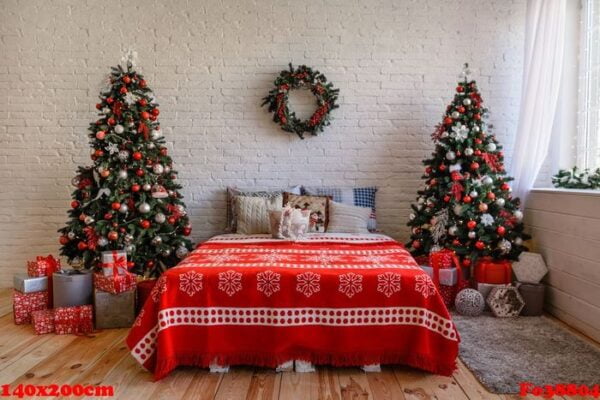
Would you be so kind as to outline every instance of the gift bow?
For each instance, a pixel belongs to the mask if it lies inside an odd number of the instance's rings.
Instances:
[[[119,268],[127,269],[127,264],[126,257],[124,256],[119,256],[116,250],[112,250],[112,252],[113,262],[106,263],[102,263],[102,268],[108,268],[112,267],[113,269],[113,279],[116,281],[118,277],[119,272]]]
[[[48,301],[49,307],[53,307],[53,282],[52,278],[54,273],[60,271],[61,267],[60,260],[55,258],[51,255],[46,256],[48,257],[43,257],[39,256],[35,258],[38,263],[44,263],[46,266],[46,274],[48,281],[47,285],[48,295]]]

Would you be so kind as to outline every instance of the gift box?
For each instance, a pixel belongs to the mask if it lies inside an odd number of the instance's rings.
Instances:
[[[136,312],[136,316],[140,312],[146,301],[150,296],[151,292],[155,285],[157,280],[155,279],[149,279],[145,280],[138,281],[137,286]]]
[[[30,293],[42,291],[46,291],[48,288],[48,276],[31,277],[27,274],[23,273],[14,275],[13,280],[13,285],[14,289],[22,293]]]
[[[505,287],[509,285],[503,284],[496,284],[480,283],[476,283],[476,288],[482,295],[484,299],[487,299],[492,289],[496,287]]]
[[[439,270],[438,275],[439,273],[439,283],[442,285],[453,286],[458,283],[458,269],[454,268],[445,268]],[[433,267],[422,265],[421,268],[433,279]]]
[[[507,260],[495,260],[486,257],[479,260],[478,261],[475,266],[475,271],[474,278],[477,283],[502,284],[509,284],[512,280],[512,273],[511,262]]]
[[[463,280],[463,275],[459,260],[455,253],[446,249],[430,253],[431,269],[432,273],[431,277],[447,307],[451,307],[454,303],[456,296],[460,290],[468,287],[468,281]],[[452,276],[456,278],[455,282],[450,284],[445,284],[442,280],[442,274],[445,278],[445,282],[453,282]]]
[[[127,328],[131,327],[135,319],[135,290],[130,290],[115,294],[96,289],[94,293],[95,324],[97,329],[123,328]]]
[[[49,276],[56,271],[60,270],[60,260],[56,259],[51,255],[46,256],[48,257],[37,256],[35,261],[28,261],[27,266],[27,272],[30,277],[34,277]]]
[[[101,273],[94,273],[94,287],[99,290],[113,294],[117,294],[134,289],[135,289],[137,282],[135,274],[127,273],[123,275],[118,275],[106,276]]]
[[[519,315],[525,304],[523,299],[515,287],[509,285],[505,287],[497,287],[492,289],[486,300],[487,304],[491,310],[494,316],[504,318],[511,317],[515,317]]]
[[[91,305],[81,305],[83,306],[65,307],[57,307],[54,311],[54,322],[56,334],[83,334],[93,332],[93,313]]]
[[[63,270],[59,273],[53,273],[54,299],[54,307],[68,307],[92,304],[93,300],[93,275],[91,271],[85,270],[72,270]]]
[[[525,303],[520,315],[527,316],[539,316],[543,314],[543,310],[545,293],[545,285],[541,284],[523,283],[518,282],[516,286]]]
[[[103,275],[107,276],[111,276],[115,274],[127,274],[127,255],[125,250],[112,250],[110,251],[105,251],[101,252],[101,263],[102,271]]]
[[[13,315],[15,324],[27,324],[31,322],[31,313],[35,311],[47,309],[48,307],[48,291],[42,291],[30,293],[24,293],[14,290],[13,293]]]
[[[541,254],[526,252],[520,253],[519,262],[513,263],[512,268],[516,278],[519,282],[535,284],[539,283],[548,272],[548,269]]]
[[[31,316],[32,324],[34,328],[35,333],[38,335],[54,332],[55,328],[54,321],[54,310],[49,309],[45,310],[41,310],[32,312]]]
[[[453,251],[446,249],[441,250],[432,252],[429,257],[430,265],[436,265],[438,268],[443,269],[453,268],[458,263],[458,259],[456,255]]]

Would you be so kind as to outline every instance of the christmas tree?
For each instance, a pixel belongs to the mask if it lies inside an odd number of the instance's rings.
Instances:
[[[427,255],[433,250],[447,248],[455,251],[461,258],[464,266],[469,266],[479,257],[490,256],[496,259],[518,259],[519,254],[526,249],[522,242],[530,237],[523,233],[522,213],[519,209],[519,199],[512,197],[509,182],[513,179],[507,176],[504,168],[502,148],[484,121],[487,113],[475,81],[468,81],[469,70],[466,63],[453,100],[447,108],[443,120],[432,136],[436,146],[431,158],[424,160],[425,170],[425,189],[418,191],[417,203],[411,206],[413,210],[409,217],[408,225],[412,228],[411,241],[407,244],[414,256]]]
[[[192,233],[180,190],[181,186],[175,182],[177,173],[172,167],[172,160],[168,153],[158,120],[159,108],[143,76],[134,70],[134,53],[130,52],[124,59],[125,68],[120,65],[112,68],[107,88],[101,91],[100,102],[96,105],[100,117],[89,125],[92,166],[78,168],[78,174],[71,182],[76,188],[72,194],[71,208],[68,213],[70,219],[60,231],[61,254],[67,257],[70,263],[92,268],[100,264],[100,251],[124,249],[128,255],[128,267],[131,272],[144,275],[157,276],[186,256],[191,248],[191,242],[185,237]]]

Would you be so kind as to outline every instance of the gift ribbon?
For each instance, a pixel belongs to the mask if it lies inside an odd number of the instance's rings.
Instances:
[[[48,257],[37,257],[38,262],[42,261],[46,263],[47,267],[46,270],[47,282],[48,298],[48,302],[49,308],[53,308],[53,282],[52,278],[54,273],[60,271],[60,260],[56,259],[51,255],[46,256]]]
[[[119,268],[123,268],[123,269],[127,270],[127,264],[126,257],[124,256],[119,256],[116,250],[112,250],[112,252],[113,262],[107,263],[102,263],[102,268],[113,268],[113,278],[116,284],[117,279],[119,272]]]

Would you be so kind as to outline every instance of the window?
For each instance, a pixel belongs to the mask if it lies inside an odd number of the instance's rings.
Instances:
[[[576,164],[581,168],[587,168],[594,169],[600,167],[600,0],[582,0],[581,17],[581,44],[579,52],[578,112],[577,119],[577,131],[575,149]]]

